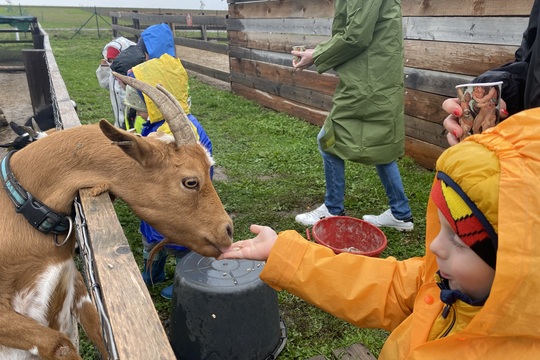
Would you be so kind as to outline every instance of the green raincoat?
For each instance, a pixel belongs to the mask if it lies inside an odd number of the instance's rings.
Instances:
[[[322,73],[333,68],[339,76],[340,81],[334,95],[332,109],[323,126],[326,135],[320,140],[323,150],[344,159],[371,165],[390,163],[404,154],[403,57],[401,2],[397,0],[335,0],[335,14],[332,30],[332,38],[316,47],[313,55],[317,72]]]

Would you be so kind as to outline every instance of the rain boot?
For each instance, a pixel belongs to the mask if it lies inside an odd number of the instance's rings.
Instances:
[[[171,300],[173,295],[173,286],[174,282],[169,286],[165,287],[160,293],[162,297],[166,299]],[[180,250],[172,251],[175,256],[175,261],[177,265],[179,261],[179,260],[190,252],[187,248],[184,248],[184,250]]]
[[[145,283],[150,286],[151,285],[157,284],[165,281],[165,265],[167,258],[167,250],[162,250],[155,256],[151,265],[148,264],[149,253],[145,251],[143,252],[144,266],[142,273],[142,276]]]

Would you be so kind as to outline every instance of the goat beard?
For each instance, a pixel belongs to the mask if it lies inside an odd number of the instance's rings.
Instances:
[[[152,268],[150,265],[153,263],[155,255],[159,253],[168,243],[170,243],[167,238],[166,238],[161,241],[150,251],[149,256],[147,261],[151,272]],[[152,275],[150,272],[150,276]]]

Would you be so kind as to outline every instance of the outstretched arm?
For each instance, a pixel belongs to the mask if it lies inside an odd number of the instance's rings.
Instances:
[[[266,261],[277,238],[277,233],[271,228],[267,226],[262,226],[254,224],[250,226],[250,231],[256,235],[254,238],[240,241],[233,243],[229,248],[224,250],[222,254],[218,259],[249,259],[253,260]]]

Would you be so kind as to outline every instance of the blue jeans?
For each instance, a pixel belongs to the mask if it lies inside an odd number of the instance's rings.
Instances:
[[[345,181],[345,162],[340,158],[325,152],[321,149],[319,139],[325,134],[322,128],[318,136],[319,150],[323,159],[326,185],[325,204],[331,214],[336,215],[343,213],[344,209]],[[413,216],[409,205],[407,196],[405,194],[397,162],[394,161],[388,164],[376,165],[376,169],[383,185],[387,196],[391,211],[394,217],[399,220],[408,220]]]

